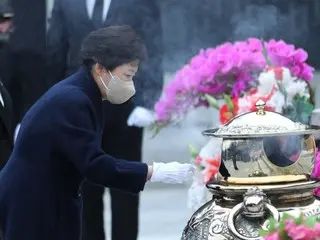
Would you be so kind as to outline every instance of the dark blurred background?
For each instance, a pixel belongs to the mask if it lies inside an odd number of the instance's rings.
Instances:
[[[168,71],[174,71],[202,48],[215,46],[226,41],[242,40],[249,37],[262,37],[267,40],[271,38],[282,39],[299,47],[306,49],[309,53],[309,62],[318,69],[320,65],[319,55],[320,51],[320,44],[319,40],[320,32],[320,0],[201,0],[197,1],[191,0],[160,0],[163,17],[163,25],[165,40],[165,66]]]
[[[13,23],[15,28],[10,40],[9,45],[0,50],[0,66],[1,78],[11,95],[14,107],[15,118],[18,123],[29,108],[41,95],[46,90],[45,79],[45,54],[46,40],[45,31],[46,9],[46,2],[43,0],[12,0],[11,2],[14,13]]]

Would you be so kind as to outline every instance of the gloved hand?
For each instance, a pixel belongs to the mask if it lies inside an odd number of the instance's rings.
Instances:
[[[150,182],[159,182],[173,184],[179,184],[184,182],[187,181],[193,177],[195,171],[195,167],[193,165],[189,164],[183,164],[176,162],[171,162],[169,163],[153,163],[153,172],[151,177]]]
[[[145,127],[149,126],[155,121],[156,117],[154,113],[147,109],[142,107],[136,107],[132,112],[129,117],[127,121],[128,126]]]

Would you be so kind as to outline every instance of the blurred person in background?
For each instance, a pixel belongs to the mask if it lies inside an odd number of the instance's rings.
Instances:
[[[13,148],[14,140],[14,122],[12,101],[11,97],[9,93],[1,80],[1,75],[6,73],[0,70],[0,170],[4,167],[10,156]],[[9,38],[13,29],[12,19],[13,15],[13,10],[8,0],[0,0],[0,49],[3,50],[2,54],[8,51],[4,50],[8,47]],[[5,54],[6,55],[2,55],[2,60],[0,65],[6,65],[9,56]]]
[[[14,139],[19,131],[19,123],[28,109],[43,93],[46,89],[45,74],[45,67],[44,63],[45,49],[45,2],[42,0],[13,0],[10,3],[10,7],[14,13],[13,23],[14,29],[10,35],[9,41],[2,45],[0,51],[0,78],[11,97],[12,103],[12,112],[11,127],[16,129],[14,133]],[[8,41],[8,36],[1,39]]]
[[[46,3],[42,0],[12,0],[12,6],[14,13],[14,31],[10,39],[10,61],[6,61],[10,66],[0,67],[2,72],[3,67],[7,75],[4,79],[4,84],[11,95],[14,108],[14,116],[16,122],[20,122],[26,112],[45,91],[47,88],[45,80],[45,40],[46,33],[45,29],[46,13]]]
[[[105,102],[104,107],[109,114],[106,116],[102,144],[104,150],[116,157],[138,161],[142,161],[142,150],[143,128],[149,125],[153,120],[153,116],[148,109],[152,109],[162,90],[163,82],[162,56],[163,52],[162,43],[162,33],[160,11],[156,1],[150,0],[55,0],[52,11],[47,36],[47,63],[48,83],[51,85],[76,71],[79,66],[79,57],[80,44],[87,34],[95,29],[111,25],[131,25],[141,36],[146,46],[148,53],[148,60],[140,65],[139,70],[135,76],[136,96],[120,105],[115,105]],[[136,240],[138,235],[139,195],[133,195],[110,188],[112,216],[112,240]],[[84,209],[83,240],[101,240],[105,239],[103,211],[103,202],[104,188],[87,181],[83,186]]]

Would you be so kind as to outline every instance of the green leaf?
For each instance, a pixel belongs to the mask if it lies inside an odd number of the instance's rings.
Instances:
[[[271,60],[270,60],[266,49],[264,40],[262,39],[261,38],[262,48],[262,53],[268,66],[272,66],[272,64]]]
[[[294,121],[300,122],[305,124],[309,124],[311,115],[312,115],[312,111],[314,110],[314,105],[309,102],[308,98],[302,96],[296,95],[292,102],[292,106],[290,105],[283,109],[283,112],[285,116]]]
[[[314,105],[308,102],[305,102],[303,108],[303,113],[308,114],[306,115],[311,115],[314,109]]]
[[[301,96],[297,95],[294,99],[293,101],[293,105],[297,110],[298,113],[302,113],[303,112],[307,114],[311,115],[313,110],[314,110],[314,105],[310,103],[310,101],[305,96]]]
[[[199,154],[199,152],[193,145],[189,144],[188,146],[188,150],[190,154],[193,158],[196,158]]]
[[[280,82],[281,81],[277,81],[277,85],[281,93],[286,97],[287,97],[287,92],[285,88],[284,88]]]
[[[153,138],[157,136],[160,131],[162,127],[161,127],[156,124],[152,124],[149,128],[149,131],[153,132],[152,133],[151,139],[152,138]]]
[[[266,230],[260,229],[259,232],[259,236],[264,237],[272,233],[272,232]]]
[[[235,114],[235,110],[234,105],[230,96],[225,94],[224,96],[224,100],[225,100],[227,106],[232,113]]]
[[[304,216],[302,212],[297,219],[296,217],[294,220],[294,222],[296,225],[300,225],[303,224]]]
[[[281,218],[281,222],[283,222],[290,219],[294,219],[294,217],[287,213],[283,213],[282,217]]]
[[[204,95],[204,96],[208,103],[214,108],[218,109],[220,108],[218,104],[218,101],[213,97],[207,94]]]
[[[317,222],[317,217],[311,216],[313,217],[308,217],[306,220],[304,225],[305,225],[310,228],[313,228],[314,226]]]
[[[282,240],[290,240],[289,236],[288,236],[286,231],[283,229],[285,228],[281,229],[279,232],[280,238]]]
[[[274,232],[276,230],[277,222],[274,218],[271,218],[267,221],[269,221],[268,224],[268,229],[270,232]]]

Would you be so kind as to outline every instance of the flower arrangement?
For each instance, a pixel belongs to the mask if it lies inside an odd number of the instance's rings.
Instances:
[[[216,47],[203,50],[197,55],[192,58],[190,62],[177,72],[175,77],[164,91],[164,96],[154,105],[157,118],[153,126],[156,133],[162,128],[177,122],[191,110],[200,107],[213,107],[219,111],[220,124],[224,124],[237,115],[250,111],[255,110],[255,104],[258,99],[264,100],[267,110],[278,112],[295,121],[309,124],[311,114],[314,108],[313,94],[309,84],[313,78],[313,68],[306,63],[308,56],[305,51],[283,41],[272,40],[264,42],[256,38],[250,38],[245,41],[240,41],[233,43],[228,42]],[[198,152],[193,146],[188,147],[197,170],[194,181],[189,191],[189,207],[192,198],[196,197],[198,201],[203,201],[201,205],[205,202],[204,198],[198,197],[205,194],[205,184],[216,176],[220,168],[221,140],[212,138],[209,143]],[[318,151],[313,177],[320,178],[320,155]],[[320,190],[316,190],[316,194],[320,195]],[[220,106],[221,101],[225,102]]]
[[[320,217],[306,217],[302,214],[297,218],[288,214],[284,214],[281,218],[279,222],[276,222],[276,220],[272,219],[269,220],[269,225],[268,230],[260,230],[260,236],[264,237],[264,240],[320,240]]]
[[[230,108],[230,103],[236,103],[238,98],[249,92],[257,86],[257,78],[262,71],[268,66],[277,66],[286,67],[294,77],[304,80],[303,86],[313,79],[313,68],[306,63],[308,54],[303,49],[296,49],[294,45],[287,44],[283,41],[271,40],[265,43],[258,39],[254,38],[250,38],[246,41],[240,41],[233,44],[228,42],[221,45],[215,48],[209,48],[205,50],[201,50],[199,54],[192,58],[190,62],[178,71],[174,79],[164,91],[164,96],[156,103],[155,108],[157,119],[154,126],[156,130],[178,121],[191,109],[203,106],[208,106],[217,104],[216,99],[225,99],[229,105],[228,110],[232,111],[237,109]],[[281,74],[276,71],[277,76]],[[263,91],[267,92],[268,88]],[[297,89],[289,89],[293,91]]]

